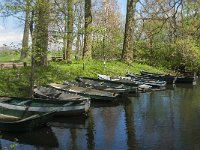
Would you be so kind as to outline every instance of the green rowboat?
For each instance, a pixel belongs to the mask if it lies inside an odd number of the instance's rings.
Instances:
[[[32,115],[40,113],[48,113],[54,111],[56,112],[55,115],[64,116],[73,115],[77,115],[84,114],[88,112],[90,107],[90,102],[89,100],[81,101],[73,101],[57,100],[53,100],[35,99],[29,98],[9,97],[0,97],[0,111],[2,112],[6,111],[6,112],[11,114],[12,115],[13,113],[17,113],[21,114],[22,112],[26,111],[28,115]]]
[[[42,113],[38,114],[34,114],[30,115],[26,110],[14,113],[16,112],[12,111],[12,113],[7,109],[0,109],[0,129],[1,131],[12,132],[24,132],[32,130],[36,128],[38,128],[42,126],[46,125],[46,123],[53,119],[55,112]]]

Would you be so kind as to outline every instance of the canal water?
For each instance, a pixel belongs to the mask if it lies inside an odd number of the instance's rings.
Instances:
[[[110,104],[104,105],[96,104],[92,107],[88,118],[83,117],[59,119],[49,124],[52,125],[51,126],[28,133],[20,134],[15,134],[1,133],[0,140],[1,149],[13,147],[18,150],[48,150],[52,149],[59,150],[87,150],[85,149],[94,150],[129,150],[127,149],[146,150],[196,150],[200,149],[200,86],[184,85],[178,85],[175,87],[171,87],[164,91],[155,91],[148,93],[143,93],[139,94],[139,97],[131,97],[118,104]]]

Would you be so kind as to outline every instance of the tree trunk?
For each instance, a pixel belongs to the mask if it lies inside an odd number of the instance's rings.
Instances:
[[[76,36],[76,45],[75,58],[77,59],[81,58],[79,57],[83,55],[82,54],[83,45],[82,47],[83,39],[84,39],[83,36],[82,32],[84,25],[84,5],[83,1],[79,0],[78,3],[75,4],[75,10],[74,19],[76,19],[75,25],[76,23],[77,32],[78,32]]]
[[[67,37],[67,51],[66,56],[67,62],[71,63],[69,62],[73,61],[71,59],[72,51],[73,35],[73,0],[68,0],[68,6],[67,4],[68,10],[68,17],[67,28],[68,32]]]
[[[83,59],[91,59],[92,57],[92,46],[91,48],[92,42],[92,37],[91,33],[92,23],[92,7],[91,0],[85,0],[85,29],[84,42],[83,55]]]
[[[80,34],[78,32],[76,43],[76,57],[78,60],[80,53]]]
[[[81,41],[80,37],[81,38],[80,34],[81,30],[80,32],[81,28],[81,16],[78,16],[77,29],[78,30],[76,44],[76,58],[78,58],[80,54]]]
[[[21,54],[20,58],[21,60],[27,57],[28,47],[29,35],[30,19],[30,14],[31,0],[26,0],[26,10],[25,14],[26,12],[25,17],[26,15],[25,19],[24,34],[23,32],[22,47]]]
[[[34,45],[35,51],[35,56],[34,61],[35,59],[35,64],[39,66],[47,66],[47,59],[48,41],[48,28],[49,24],[50,10],[50,1],[48,0],[37,0],[36,7],[36,18],[35,33],[34,31],[35,37],[35,47]]]
[[[127,0],[127,7],[126,22],[125,27],[124,40],[122,54],[121,58],[122,60],[123,61],[127,63],[131,63],[133,58],[133,40],[134,24],[134,17],[136,6],[136,2],[137,4],[138,0]]]
[[[35,50],[35,39],[33,34],[34,28],[33,30],[34,22],[34,18],[33,20],[35,13],[34,15],[34,11],[33,9],[31,13],[30,24],[30,32],[32,41],[32,45],[31,58],[31,67],[30,82],[30,91],[29,95],[32,99],[34,95],[34,90],[35,74],[35,62],[34,58]]]
[[[64,13],[65,17],[64,15],[64,24],[65,22],[64,27],[64,31],[63,44],[63,59],[66,60],[67,58],[66,59],[67,53],[67,21],[66,10]]]

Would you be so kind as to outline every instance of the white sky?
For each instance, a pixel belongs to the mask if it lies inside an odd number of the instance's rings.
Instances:
[[[10,17],[6,19],[0,18],[0,47],[4,45],[2,44],[5,44],[9,46],[15,46],[19,47],[19,43],[21,43],[23,34],[22,35],[23,31],[23,26],[18,20],[13,18],[14,17]]]
[[[20,43],[22,39],[22,34],[23,36],[22,32],[20,33],[21,32],[17,32],[13,29],[7,29],[1,25],[0,26],[0,47],[4,45],[2,44],[5,44],[11,46],[11,45],[14,46],[14,45],[16,46]]]
[[[4,20],[1,17],[0,20],[0,47],[2,47],[4,43],[5,44],[9,46],[11,45],[14,46],[21,47],[18,45],[20,45],[22,40],[23,34],[23,27],[22,23],[12,17],[10,17]],[[119,2],[119,6],[121,9],[123,15],[125,16],[126,6],[126,0],[118,0]]]

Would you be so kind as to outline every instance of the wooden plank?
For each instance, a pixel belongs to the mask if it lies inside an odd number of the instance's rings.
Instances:
[[[52,61],[62,61],[63,59],[63,57],[61,56],[53,56],[51,57]]]

